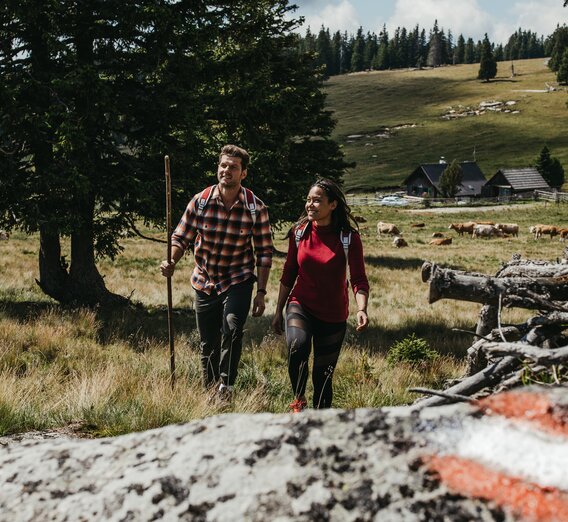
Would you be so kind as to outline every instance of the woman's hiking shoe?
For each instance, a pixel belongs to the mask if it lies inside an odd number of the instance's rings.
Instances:
[[[289,408],[292,412],[293,413],[299,413],[303,411],[307,406],[307,402],[305,398],[306,397],[300,397],[295,399],[290,403]]]

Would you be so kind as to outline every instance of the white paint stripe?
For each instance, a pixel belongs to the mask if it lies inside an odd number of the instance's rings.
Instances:
[[[544,487],[549,486],[568,492],[568,438],[534,430],[534,425],[515,423],[500,417],[483,417],[479,419],[469,417],[464,419],[462,424],[443,425],[426,435],[429,442],[435,445],[439,454],[457,456],[475,461],[497,471],[532,482]]]

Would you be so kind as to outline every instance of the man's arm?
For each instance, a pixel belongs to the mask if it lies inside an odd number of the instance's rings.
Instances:
[[[265,299],[267,283],[270,270],[270,266],[257,266],[257,292],[255,296],[253,301],[252,316],[256,317],[260,316],[264,313],[265,307]]]

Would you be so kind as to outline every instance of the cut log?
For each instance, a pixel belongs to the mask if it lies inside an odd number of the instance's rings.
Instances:
[[[425,273],[429,273],[429,295],[428,300],[430,304],[442,299],[453,299],[497,306],[501,295],[503,306],[513,306],[530,309],[559,310],[568,311],[568,307],[564,301],[568,301],[568,277],[537,278],[517,277],[494,277],[477,274],[470,274],[429,264],[422,269],[423,279]]]

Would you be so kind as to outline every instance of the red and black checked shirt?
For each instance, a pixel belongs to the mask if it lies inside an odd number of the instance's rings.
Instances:
[[[273,247],[268,211],[263,202],[256,198],[256,222],[253,230],[253,223],[250,211],[246,208],[243,193],[239,192],[239,198],[230,210],[226,210],[217,186],[214,186],[210,199],[200,216],[197,212],[198,193],[192,198],[172,235],[172,244],[186,250],[192,242],[194,246],[195,267],[190,281],[194,289],[210,293],[214,289],[218,294],[226,291],[230,286],[244,281],[254,276],[255,256],[256,266],[271,267]]]

